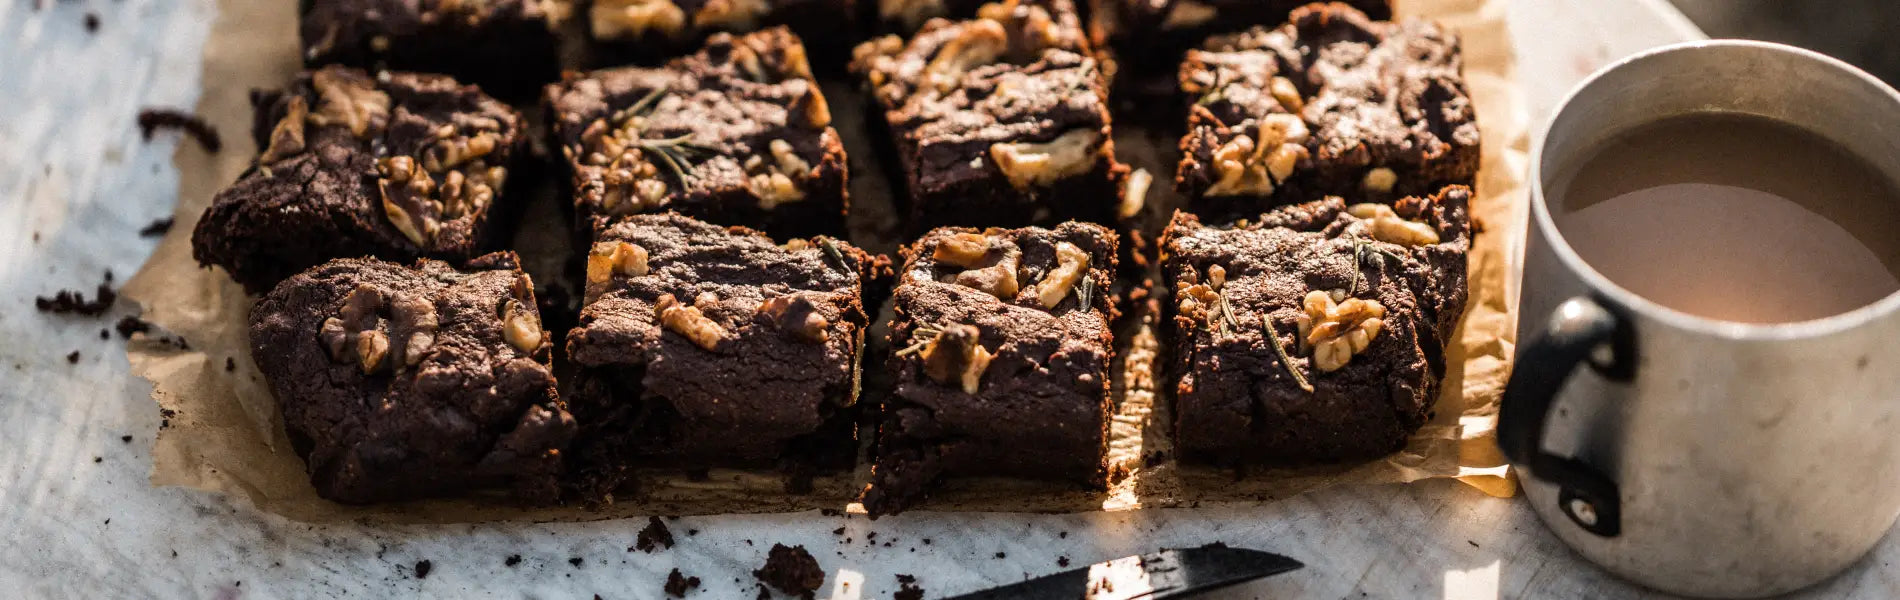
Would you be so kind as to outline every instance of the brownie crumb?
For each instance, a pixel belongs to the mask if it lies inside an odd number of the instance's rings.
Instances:
[[[504,565],[511,568],[516,566],[521,563],[522,557],[518,554],[507,556],[504,561]]]
[[[830,508],[821,508],[820,512],[822,516],[831,517],[835,517],[843,515],[843,512],[839,510]]]
[[[1060,556],[1057,561],[1058,566],[1066,568],[1070,565],[1070,561],[1068,557],[1064,556]]]
[[[833,530],[833,535],[843,535],[846,530],[846,527],[841,526]]]
[[[754,598],[757,600],[770,600],[771,595],[768,589],[762,584],[760,584],[757,589],[757,593]]]
[[[426,579],[432,570],[432,561],[428,560],[419,560],[414,567],[414,574],[417,579]]]
[[[122,443],[129,444],[133,441],[133,436],[129,435],[122,435],[121,438]]]
[[[754,576],[762,582],[788,594],[812,600],[815,591],[824,583],[825,572],[802,545],[787,547],[782,544],[775,544],[770,550],[766,564],[760,569],[754,571]]]
[[[102,457],[95,456],[93,462],[97,463],[101,463],[103,459],[102,458]]]
[[[696,529],[688,529],[687,533],[688,537],[695,536],[700,532]]]
[[[65,357],[68,362],[72,364],[78,364],[80,357],[80,351],[74,350]]]
[[[116,300],[117,294],[105,282],[98,286],[95,298],[89,301],[84,297],[83,292],[75,290],[60,290],[52,297],[36,297],[35,302],[36,308],[41,312],[53,314],[75,314],[83,316],[97,316],[109,310]]]
[[[893,600],[922,600],[925,590],[916,584],[916,577],[912,575],[900,574],[896,574],[896,579],[899,584],[900,588],[897,593],[892,596]]]
[[[97,13],[89,12],[84,15],[84,23],[85,27],[89,33],[96,33],[101,25],[101,20]]]
[[[234,358],[227,357],[225,364],[225,370],[228,372],[232,372],[236,370]]]
[[[700,578],[683,576],[679,569],[674,568],[669,575],[664,586],[664,591],[667,595],[677,598],[683,598],[689,589],[698,589],[701,584]]]
[[[659,518],[650,516],[648,525],[638,533],[636,548],[642,552],[651,553],[657,550],[664,550],[672,547],[675,541],[671,532]]]
[[[130,316],[126,316],[119,320],[115,327],[117,331],[122,338],[128,339],[135,333],[142,333],[149,332],[151,328],[150,324],[136,317]]]
[[[1060,531],[1059,534],[1059,538],[1064,539],[1068,538],[1068,532],[1066,531]]]
[[[1467,541],[1472,547],[1477,548],[1481,546],[1476,542],[1472,540],[1467,540]]]
[[[170,109],[147,108],[140,111],[138,118],[138,125],[145,140],[150,141],[157,130],[164,128],[180,128],[193,138],[209,153],[218,153],[222,145],[220,137],[216,130],[203,120],[194,115]]]
[[[994,555],[994,559],[1003,559],[1007,556],[1005,552],[998,551]]]
[[[175,220],[171,217],[165,217],[154,221],[143,228],[139,230],[138,234],[142,237],[161,237],[168,233],[174,225]]]
[[[102,328],[99,332],[99,336],[101,340],[109,340],[111,336],[110,330]]]
[[[923,538],[922,540],[923,544],[927,545],[931,545],[933,543],[932,542],[931,538]]]

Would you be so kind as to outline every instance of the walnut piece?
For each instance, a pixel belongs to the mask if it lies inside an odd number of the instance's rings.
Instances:
[[[1288,78],[1281,76],[1275,76],[1269,82],[1269,92],[1288,112],[1296,115],[1304,109],[1304,99],[1295,84]]]
[[[1069,242],[1058,242],[1056,247],[1057,267],[1048,274],[1037,286],[1036,294],[1044,309],[1053,309],[1068,296],[1076,283],[1086,276],[1091,255]],[[1081,309],[1089,308],[1082,305]]]
[[[1123,196],[1118,208],[1118,216],[1124,219],[1133,218],[1145,207],[1147,194],[1153,182],[1153,176],[1144,169],[1135,169],[1128,177],[1124,185]]]
[[[415,295],[399,295],[390,303],[391,321],[391,335],[399,345],[402,365],[413,367],[421,362],[433,348],[439,323],[439,318],[434,304],[425,298]]]
[[[1381,193],[1389,193],[1397,183],[1398,178],[1395,172],[1388,168],[1380,167],[1369,170],[1363,177],[1360,187],[1366,191]]]
[[[980,330],[972,325],[953,325],[942,329],[922,350],[921,355],[924,373],[938,383],[949,385],[959,385],[966,394],[974,395],[979,391],[981,378],[994,355],[979,344]]]
[[[391,102],[388,95],[375,87],[373,81],[340,67],[320,69],[312,75],[312,85],[318,95],[319,103],[315,113],[310,116],[310,122],[319,126],[344,125],[358,138],[367,138],[370,133],[381,130],[387,123]]]
[[[940,48],[932,59],[924,68],[923,82],[941,93],[948,94],[957,88],[965,73],[976,67],[997,62],[1008,48],[1009,37],[1002,24],[995,20],[979,19],[963,22],[959,34]]]
[[[965,269],[961,272],[939,276],[939,280],[976,289],[1005,300],[1013,299],[1020,287],[1017,271],[1020,264],[1020,250],[1012,244],[997,237],[1001,230],[991,229],[981,233],[960,232],[941,239],[931,255],[939,264]]]
[[[916,29],[929,19],[947,15],[948,11],[942,0],[878,0],[879,15],[884,21],[897,22],[903,29],[908,31]]]
[[[1367,222],[1366,232],[1375,240],[1407,246],[1414,246],[1440,243],[1438,231],[1428,224],[1403,218],[1388,205],[1373,203],[1353,204],[1346,209],[1348,213]]]
[[[700,306],[713,304],[717,300],[709,294],[703,294],[696,299],[693,306],[682,305],[672,294],[661,295],[655,305],[656,314],[664,327],[684,336],[703,349],[713,351],[727,336],[727,331],[703,313]]]
[[[765,315],[783,331],[795,339],[816,343],[822,343],[828,340],[828,321],[819,313],[817,305],[803,294],[788,294],[774,297],[761,304],[759,311]]]
[[[1301,117],[1285,113],[1273,113],[1259,120],[1256,132],[1258,140],[1243,133],[1215,150],[1212,162],[1218,180],[1205,192],[1209,196],[1270,195],[1275,187],[1286,180],[1309,153],[1303,144],[1310,135]]]
[[[960,232],[942,239],[933,251],[932,257],[935,261],[964,268],[974,268],[980,266],[988,255],[990,242],[990,237],[978,233]]]
[[[440,228],[437,212],[437,204],[432,198],[437,184],[427,171],[421,169],[413,158],[399,155],[383,159],[377,164],[381,177],[378,181],[381,202],[387,219],[403,236],[419,247],[427,247],[434,239]]]
[[[693,16],[693,25],[698,28],[737,31],[750,31],[756,28],[760,18],[770,12],[771,6],[764,0],[708,0]]]
[[[308,108],[306,100],[300,96],[293,96],[288,100],[286,114],[272,129],[268,145],[257,160],[259,165],[268,165],[303,151],[306,147],[305,130],[305,122],[308,117]]]
[[[1061,179],[1086,172],[1097,163],[1091,150],[1098,147],[1102,137],[1099,130],[1078,128],[1069,131],[1048,142],[995,143],[990,146],[989,154],[998,167],[1017,189],[1027,189],[1047,186]]]
[[[1193,28],[1204,24],[1214,19],[1217,15],[1217,9],[1204,3],[1193,0],[1179,0],[1172,3],[1173,7],[1161,25],[1163,30],[1173,30]]]
[[[793,120],[794,124],[799,124],[812,129],[822,129],[827,127],[831,124],[832,118],[827,102],[820,88],[816,85],[807,85],[805,92],[794,99],[792,104],[789,108],[790,114],[797,118]]]
[[[780,204],[800,201],[806,198],[805,192],[799,188],[794,178],[803,179],[808,178],[813,170],[809,163],[799,156],[792,145],[782,139],[773,139],[768,144],[768,151],[773,160],[768,162],[759,156],[750,157],[744,166],[750,175],[747,185],[758,199],[761,207],[769,210]]]
[[[524,302],[511,298],[504,301],[501,309],[503,337],[512,346],[523,353],[534,355],[544,342],[546,337],[542,328],[538,313]]]
[[[590,250],[586,267],[586,301],[591,302],[606,292],[606,285],[611,284],[615,277],[634,277],[646,275],[649,271],[649,253],[642,246],[622,241],[603,241],[594,244]]]
[[[1219,296],[1214,288],[1208,285],[1200,283],[1195,283],[1178,292],[1178,314],[1192,321],[1206,324],[1210,326],[1214,325],[1214,319],[1218,318],[1219,302]]]
[[[1302,350],[1311,349],[1314,367],[1323,372],[1334,371],[1346,365],[1354,354],[1363,352],[1382,330],[1385,308],[1375,300],[1350,298],[1340,302],[1335,300],[1335,293],[1315,290],[1308,293],[1303,302],[1304,313],[1296,317]]]
[[[645,37],[651,32],[675,39],[685,32],[686,17],[683,11],[670,0],[595,0],[589,10],[592,33],[596,39],[611,40],[637,39]]]
[[[440,139],[423,150],[420,155],[422,166],[431,173],[439,173],[483,157],[494,151],[499,145],[500,137],[498,133],[493,131],[480,131],[468,136]]]
[[[360,284],[345,296],[337,315],[326,319],[319,328],[318,339],[333,360],[342,363],[357,363],[365,374],[375,373],[385,367],[390,348],[388,332],[389,324],[379,313],[385,306],[385,297],[377,288]]]

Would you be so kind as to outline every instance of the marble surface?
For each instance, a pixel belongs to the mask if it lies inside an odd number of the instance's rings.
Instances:
[[[156,243],[134,232],[170,212],[177,184],[170,160],[176,133],[142,141],[133,122],[141,106],[194,106],[200,68],[198,47],[214,14],[205,0],[0,0],[0,441],[0,595],[5,597],[310,598],[405,596],[571,598],[658,598],[665,575],[675,567],[706,582],[695,598],[751,598],[751,574],[774,542],[806,545],[829,573],[821,598],[888,598],[896,589],[894,574],[914,574],[933,598],[1057,571],[1059,558],[1078,565],[1156,549],[1215,541],[1282,552],[1308,563],[1302,571],[1212,595],[1216,598],[1589,598],[1649,596],[1570,555],[1518,499],[1493,499],[1453,482],[1331,489],[1270,504],[1239,508],[1049,515],[916,513],[877,521],[813,513],[685,518],[667,522],[679,545],[653,554],[629,550],[644,521],[432,526],[305,525],[262,514],[209,494],[148,486],[149,446],[159,419],[145,383],[128,375],[122,340],[99,338],[126,306],[98,318],[43,315],[32,309],[33,298],[67,288],[92,290],[108,269],[124,280]],[[1637,49],[1700,35],[1678,15],[1647,0],[1518,0],[1511,3],[1531,114],[1539,121],[1570,84],[1600,63]],[[1900,543],[1890,538],[1864,562],[1805,596],[1879,598],[1900,596]],[[99,17],[94,34],[85,25],[89,13]]]

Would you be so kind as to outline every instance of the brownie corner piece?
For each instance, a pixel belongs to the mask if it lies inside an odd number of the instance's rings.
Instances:
[[[531,97],[539,85],[559,77],[559,27],[569,9],[563,0],[447,0],[432,2],[390,2],[379,0],[303,0],[299,29],[304,62],[313,69],[330,63],[375,70],[387,69],[448,74],[472,82],[502,97]]]
[[[907,40],[891,35],[865,42],[855,50],[851,69],[871,90],[873,110],[886,128],[913,227],[1051,224],[1067,220],[1112,222],[1128,167],[1116,161],[1103,74],[1072,10],[1050,7],[1069,4],[1012,0],[983,6],[974,18],[960,21],[932,20]]]
[[[892,346],[900,348],[886,364],[898,386],[881,408],[871,482],[861,500],[871,515],[895,514],[921,501],[940,479],[955,477],[1003,477],[1076,483],[1092,488],[1106,487],[1106,443],[1110,406],[1108,368],[1114,352],[1110,323],[1115,311],[1108,289],[1116,269],[1117,235],[1100,225],[1072,221],[1053,228],[991,229],[939,228],[904,249],[905,262],[895,294]]]
[[[812,75],[801,40],[787,28],[778,27],[740,36],[716,33],[699,53],[658,68],[626,67],[594,71],[548,87],[546,98],[555,140],[571,170],[575,206],[584,223],[597,228],[625,215],[670,211],[721,224],[750,226],[784,238],[841,233],[848,204],[846,155],[826,101]]]
[[[1372,458],[1397,450],[1427,420],[1445,371],[1445,352],[1464,309],[1467,292],[1466,255],[1469,250],[1469,187],[1451,186],[1430,197],[1407,197],[1391,203],[1347,203],[1338,197],[1279,207],[1253,221],[1230,227],[1208,226],[1192,215],[1179,211],[1163,235],[1164,276],[1175,292],[1165,332],[1174,352],[1169,378],[1175,380],[1175,441],[1184,461],[1225,465],[1288,466]]]
[[[1356,200],[1387,201],[1408,195],[1431,194],[1445,185],[1472,185],[1479,165],[1480,141],[1476,112],[1465,84],[1459,38],[1450,29],[1425,20],[1375,21],[1345,3],[1313,4],[1294,10],[1287,24],[1209,38],[1200,49],[1189,51],[1179,73],[1180,88],[1191,101],[1176,186],[1200,214],[1246,216],[1276,206],[1334,194]]]
[[[250,314],[251,353],[278,401],[292,446],[305,460],[313,486],[324,499],[354,504],[448,496],[496,487],[510,487],[518,500],[544,504],[558,499],[558,480],[564,470],[561,451],[576,429],[558,393],[550,366],[551,338],[541,328],[530,277],[514,267],[460,271],[443,262],[424,259],[408,266],[372,259],[337,259],[287,279],[258,302]],[[509,254],[480,262],[487,265],[512,265]]]
[[[583,497],[606,498],[637,468],[778,468],[793,477],[848,468],[856,457],[855,418],[863,334],[868,325],[862,290],[876,260],[848,243],[827,238],[797,239],[780,246],[761,233],[741,227],[723,227],[671,213],[628,216],[600,230],[589,253],[583,306],[577,327],[567,336],[567,356],[579,369],[571,403],[583,429],[575,451]]]
[[[375,78],[359,70],[334,66],[303,73],[285,90],[253,93],[255,137],[261,152],[250,169],[217,194],[192,232],[193,256],[205,266],[221,266],[252,294],[263,294],[279,281],[331,259],[372,256],[398,262],[428,257],[457,263],[494,248],[507,232],[496,211],[511,208],[514,197],[505,192],[508,174],[526,141],[521,116],[501,102],[445,76],[391,72]]]

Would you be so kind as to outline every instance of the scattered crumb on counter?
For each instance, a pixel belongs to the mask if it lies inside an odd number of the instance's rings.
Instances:
[[[568,561],[571,566],[575,568],[579,568],[584,564],[584,559],[580,557],[571,557]]]
[[[895,577],[899,584],[900,590],[892,596],[893,600],[922,600],[925,591],[916,583],[917,579],[914,575],[898,574]]]
[[[101,23],[99,15],[93,12],[87,12],[84,17],[84,25],[89,33],[96,33],[100,27]]]
[[[1070,561],[1068,557],[1064,556],[1059,556],[1057,562],[1058,566],[1065,568],[1070,565]]]
[[[174,225],[175,220],[171,217],[165,217],[152,222],[137,232],[142,237],[159,237],[168,233]]]
[[[65,357],[68,362],[72,364],[78,364],[80,357],[80,351],[74,350]]]
[[[75,290],[58,290],[53,297],[35,297],[35,308],[43,313],[56,314],[75,314],[83,316],[97,316],[108,311],[116,301],[117,295],[108,284],[102,283],[97,287],[95,299],[89,300],[85,298],[83,292]]]
[[[504,560],[504,565],[511,568],[516,566],[523,560],[519,554],[514,555],[511,555]]]
[[[667,578],[663,590],[667,595],[677,598],[683,598],[688,590],[700,588],[701,578],[684,576],[678,568],[673,568]]]
[[[181,129],[190,136],[209,153],[218,153],[222,145],[220,137],[215,128],[196,116],[172,109],[156,108],[147,108],[140,111],[138,118],[138,125],[145,140],[150,141],[157,130],[172,128]]]
[[[122,338],[128,339],[135,333],[142,333],[150,331],[151,327],[150,324],[134,316],[126,316],[119,320],[115,327]]]
[[[788,594],[798,596],[807,600],[812,600],[815,591],[824,583],[825,572],[802,545],[789,547],[775,543],[769,552],[766,564],[754,572],[754,576],[760,581]]]
[[[674,545],[675,541],[673,535],[663,522],[657,517],[649,517],[648,525],[638,533],[635,548],[643,552],[649,553],[670,548]]]
[[[414,576],[418,579],[426,579],[432,571],[433,566],[432,561],[424,559],[417,562],[414,566]]]

